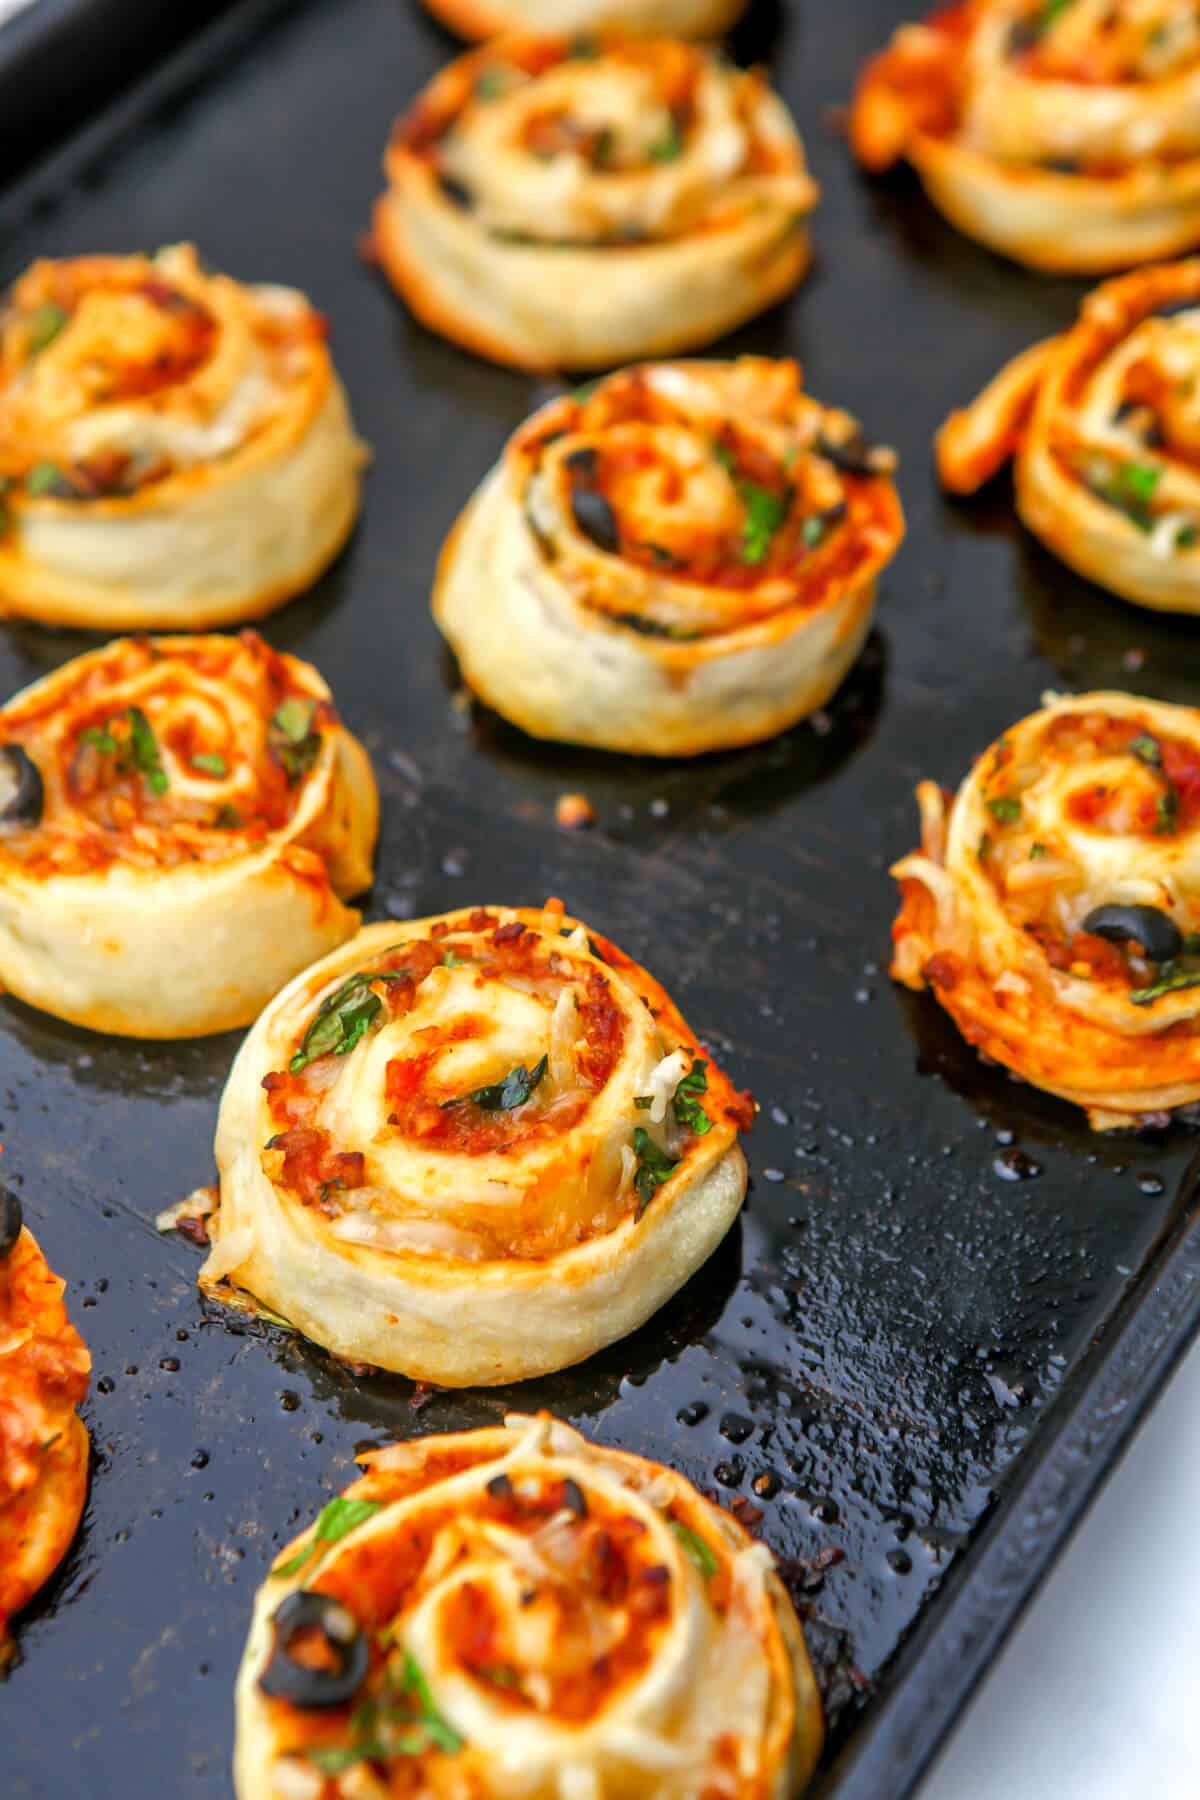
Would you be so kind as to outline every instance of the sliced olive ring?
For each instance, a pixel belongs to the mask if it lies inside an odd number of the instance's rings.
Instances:
[[[302,1709],[322,1709],[340,1706],[352,1700],[368,1670],[368,1644],[354,1616],[330,1595],[303,1589],[294,1591],[282,1601],[274,1616],[274,1644],[272,1655],[258,1682],[262,1693]],[[316,1667],[292,1658],[291,1647],[299,1635],[307,1630],[320,1632],[334,1661],[334,1667]]]
[[[890,473],[896,466],[895,453],[890,447],[870,444],[859,429],[840,441],[834,441],[824,434],[819,437],[816,446],[817,453],[841,472],[864,477]]]
[[[0,827],[32,826],[40,822],[43,812],[44,796],[43,781],[39,770],[22,746],[15,744],[0,746]]]
[[[6,1186],[0,1186],[0,1260],[6,1259],[15,1247],[23,1227],[23,1213],[21,1203],[17,1195]]]
[[[584,535],[599,548],[609,554],[617,554],[621,546],[620,528],[608,499],[593,487],[575,486],[572,491],[571,503],[575,524]]]
[[[1183,935],[1174,921],[1155,906],[1108,904],[1094,909],[1083,921],[1082,928],[1085,932],[1118,944],[1133,941],[1139,945],[1148,961],[1159,964],[1172,960],[1181,954],[1185,945]]]

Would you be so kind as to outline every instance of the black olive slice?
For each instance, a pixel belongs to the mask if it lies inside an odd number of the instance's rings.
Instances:
[[[597,450],[593,447],[585,446],[571,452],[564,458],[564,465],[571,473],[573,477],[578,477],[582,480],[589,481],[594,477],[597,461]]]
[[[862,476],[872,476],[891,472],[895,466],[895,453],[888,447],[871,445],[858,429],[842,440],[835,442],[823,434],[817,439],[816,452],[844,473]]]
[[[1161,318],[1169,318],[1185,312],[1200,310],[1200,295],[1165,303],[1154,309],[1150,316]]]
[[[1036,16],[1015,21],[1010,28],[1007,41],[1009,55],[1015,57],[1027,53],[1036,46],[1042,36],[1042,27],[1039,20]]]
[[[1175,922],[1159,909],[1148,905],[1107,904],[1094,909],[1083,921],[1082,930],[1118,944],[1133,940],[1139,945],[1149,961],[1160,964],[1173,959],[1182,952],[1184,941],[1183,936]]]
[[[621,544],[619,528],[614,511],[605,496],[590,488],[575,488],[572,493],[571,502],[574,519],[578,529],[600,549],[611,554],[619,553]]]
[[[258,1682],[262,1693],[307,1711],[342,1706],[352,1699],[365,1678],[368,1667],[368,1645],[360,1627],[348,1610],[330,1595],[302,1589],[287,1595],[274,1615],[274,1645],[272,1655]],[[298,1634],[307,1630],[320,1631],[334,1659],[335,1667],[313,1667],[293,1659],[289,1651]]]
[[[0,828],[36,825],[41,820],[44,801],[43,781],[39,769],[21,745],[11,744],[0,747]]]
[[[439,187],[444,196],[454,205],[464,211],[471,211],[475,202],[471,190],[457,178],[444,172],[439,172],[437,178]]]
[[[23,1222],[23,1215],[21,1203],[17,1195],[6,1186],[0,1186],[0,1260],[6,1259],[14,1248],[21,1233]]]

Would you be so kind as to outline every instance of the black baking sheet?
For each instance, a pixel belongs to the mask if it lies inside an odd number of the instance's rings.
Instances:
[[[154,1213],[209,1177],[215,1110],[236,1037],[172,1047],[108,1042],[0,1001],[0,1124],[6,1177],[17,1185],[94,1354],[92,1500],[75,1550],[22,1632],[25,1661],[1,1695],[3,1793],[26,1800],[106,1800],[113,1794],[228,1800],[233,1678],[255,1588],[277,1547],[350,1477],[355,1444],[493,1421],[507,1407],[548,1405],[603,1439],[673,1463],[724,1499],[761,1508],[764,1538],[805,1573],[812,1638],[838,1703],[822,1791],[876,1800],[904,1794],[1200,1317],[1192,1136],[1093,1138],[1075,1113],[979,1065],[932,1003],[894,991],[885,974],[894,895],[887,864],[915,843],[914,780],[948,781],[1048,687],[1117,686],[1194,701],[1198,627],[1132,610],[1077,581],[1018,532],[1003,485],[970,508],[940,498],[930,465],[933,428],[1011,353],[1070,319],[1083,288],[1021,273],[954,236],[904,175],[874,186],[855,175],[837,125],[856,67],[905,11],[895,0],[755,9],[744,43],[769,47],[823,187],[816,270],[799,295],[724,347],[802,357],[812,388],[899,447],[910,536],[883,582],[878,625],[859,667],[825,715],[766,746],[693,764],[658,765],[539,746],[461,701],[427,606],[440,539],[511,430],[553,385],[483,366],[417,328],[357,255],[393,115],[450,53],[450,41],[404,0],[317,0],[284,8],[251,0],[84,139],[0,195],[1,277],[38,255],[131,249],[193,236],[211,262],[245,278],[296,282],[324,309],[359,427],[376,449],[361,529],[320,586],[265,625],[270,642],[316,661],[374,757],[383,795],[382,843],[368,916],[404,919],[466,903],[564,900],[652,968],[763,1110],[749,1142],[753,1185],[743,1219],[705,1271],[644,1330],[575,1371],[510,1390],[424,1397],[399,1378],[357,1380],[283,1333],[206,1313],[193,1286],[199,1255],[153,1229]],[[6,694],[97,640],[10,625],[0,630],[0,688]],[[557,830],[553,803],[563,790],[585,790],[599,813],[590,835]]]

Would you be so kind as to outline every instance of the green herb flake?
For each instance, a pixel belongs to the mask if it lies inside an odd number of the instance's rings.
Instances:
[[[745,510],[741,548],[741,560],[748,565],[755,565],[764,561],[768,555],[773,537],[787,518],[791,503],[791,494],[777,495],[749,480],[743,480],[738,482],[738,492]]]
[[[25,482],[26,490],[30,497],[43,497],[52,493],[63,484],[67,485],[62,470],[53,462],[43,461],[34,465],[27,475]]]
[[[1029,860],[1039,860],[1045,857],[1048,853],[1046,844],[1035,842],[1030,847],[1028,855]]]
[[[662,163],[678,159],[683,152],[684,142],[678,119],[672,114],[662,136],[649,147],[649,155],[652,161]]]
[[[443,1110],[467,1104],[473,1104],[487,1111],[511,1111],[526,1103],[544,1078],[548,1065],[548,1056],[544,1055],[531,1070],[519,1065],[510,1071],[500,1082],[481,1087],[466,1094],[440,1103]]]
[[[808,548],[816,548],[821,542],[826,534],[826,528],[825,521],[819,516],[813,516],[805,519],[802,528],[802,535],[803,541]]]
[[[271,1571],[272,1576],[279,1579],[290,1578],[300,1572],[314,1555],[320,1553],[322,1548],[339,1542],[381,1509],[379,1503],[366,1500],[337,1497],[328,1503],[318,1516],[312,1538],[302,1550],[283,1564],[276,1564]]]
[[[466,966],[466,960],[462,957],[452,948],[446,948],[443,954],[443,966],[451,970]]]
[[[1173,787],[1168,787],[1166,791],[1158,796],[1156,807],[1155,832],[1159,835],[1171,835],[1176,829],[1178,806],[1178,796]]]
[[[1160,746],[1155,738],[1148,734],[1141,734],[1133,739],[1128,746],[1129,753],[1150,768],[1159,769],[1163,766]]]
[[[988,810],[998,822],[1009,824],[1018,822],[1022,815],[1021,803],[1015,796],[1001,795],[987,800]]]
[[[195,769],[218,778],[223,777],[227,774],[227,766],[223,757],[216,753],[201,753],[191,757],[191,766]]]
[[[508,86],[508,76],[506,70],[493,66],[483,70],[477,78],[474,87],[474,94],[477,99],[487,102],[500,98],[506,91]]]
[[[382,999],[373,990],[372,984],[395,982],[406,978],[406,971],[384,972],[361,971],[352,975],[321,1003],[289,1065],[289,1073],[298,1074],[311,1062],[329,1055],[345,1056],[353,1050],[377,1020],[382,1010]]]
[[[1176,550],[1193,548],[1200,540],[1200,530],[1195,523],[1187,523],[1182,525],[1176,530],[1175,545]]]
[[[316,702],[291,696],[279,705],[270,722],[268,741],[290,784],[295,785],[312,766],[320,749],[320,733],[313,727],[317,709]]]
[[[26,340],[31,354],[40,353],[56,338],[69,321],[70,315],[63,307],[53,302],[45,302],[30,314],[26,323]]]
[[[1150,987],[1130,991],[1128,997],[1131,1003],[1138,1006],[1147,1006],[1165,994],[1186,989],[1200,985],[1200,971],[1171,971]]]
[[[634,1185],[641,1202],[637,1217],[641,1217],[659,1187],[665,1183],[678,1165],[678,1160],[667,1155],[650,1136],[646,1130],[639,1126],[634,1129],[632,1145],[638,1164]]]
[[[706,1581],[710,1579],[718,1572],[719,1566],[718,1560],[709,1546],[701,1537],[677,1520],[670,1520],[670,1526],[672,1531],[680,1543],[684,1551]]]
[[[104,754],[114,753],[118,748],[117,741],[110,731],[104,728],[89,727],[80,733],[79,743],[93,746],[100,752]]]
[[[697,1096],[707,1091],[707,1063],[700,1059],[694,1059],[690,1070],[679,1083],[673,1099],[673,1108],[676,1120],[684,1128],[699,1136],[707,1134],[712,1129],[712,1121],[700,1105]]]
[[[126,715],[129,726],[129,750],[133,765],[143,776],[149,790],[156,795],[166,794],[169,785],[166,773],[162,766],[159,746],[152,727],[141,707],[129,707]]]
[[[243,825],[243,819],[238,809],[228,804],[223,804],[218,810],[213,822],[214,828],[224,830],[240,830]]]

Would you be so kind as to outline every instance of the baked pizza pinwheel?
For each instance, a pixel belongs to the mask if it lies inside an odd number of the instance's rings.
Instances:
[[[222,1102],[216,1142],[221,1198],[207,1225],[214,1247],[200,1277],[207,1292],[231,1282],[336,1355],[448,1386],[498,1384],[569,1366],[632,1331],[684,1283],[724,1238],[745,1196],[746,1164],[736,1137],[755,1112],[707,1057],[660,985],[614,946],[568,918],[553,900],[543,910],[470,908],[412,924],[376,924],[297,979],[265,1009],[238,1054]]]
[[[771,1800],[796,1800],[812,1772],[824,1741],[821,1709],[799,1623],[767,1548],[676,1472],[631,1454],[591,1444],[570,1427],[545,1416],[509,1415],[504,1426],[401,1443],[362,1455],[367,1471],[287,1548],[259,1591],[237,1685],[235,1779],[238,1800],[352,1800],[421,1795],[433,1800]]]
[[[1067,698],[1048,697],[1044,709],[1011,728],[980,759],[954,797],[927,780],[918,787],[923,845],[891,870],[903,888],[892,974],[911,988],[929,987],[972,1045],[1034,1085],[1086,1108],[1094,1129],[1145,1123],[1200,1100],[1200,711],[1109,692]]]
[[[957,0],[919,24],[905,26],[863,72],[850,118],[851,143],[862,165],[875,172],[907,158],[935,205],[963,232],[1016,261],[1050,272],[1101,273],[1178,254],[1200,244],[1200,11],[1193,0]]]
[[[938,461],[942,482],[953,493],[971,494],[1012,457],[1018,510],[1027,527],[1063,560],[1089,579],[1129,600],[1158,610],[1200,612],[1200,258],[1110,280],[1087,298],[1072,330],[1031,347],[1008,364],[968,408],[952,415],[938,436]]]
[[[397,125],[384,163],[390,185],[375,209],[372,249],[394,285],[422,322],[488,359],[525,368],[596,368],[705,344],[778,301],[796,285],[810,261],[807,222],[817,197],[794,124],[760,71],[744,72],[710,51],[667,38],[604,38],[597,43],[511,36],[461,58],[442,72]]]
[[[12,287],[0,316],[0,613],[95,629],[197,629],[260,617],[315,580],[341,547],[357,515],[365,450],[354,436],[344,393],[331,364],[323,321],[300,292],[276,285],[249,286],[205,270],[191,245],[177,245],[152,255],[92,256],[35,263]]]
[[[430,10],[458,35],[471,40],[484,40],[512,32],[593,33],[604,30],[660,34],[689,38],[712,38],[729,29],[744,9],[747,0],[425,0]]]
[[[354,935],[360,916],[342,902],[369,886],[377,820],[377,792],[365,750],[337,719],[327,686],[312,666],[272,650],[249,630],[239,638],[206,636],[119,640],[74,660],[25,689],[0,710],[0,984],[33,1006],[94,1030],[147,1038],[188,1037],[244,1026],[298,968]]]
[[[902,541],[904,519],[892,480],[894,452],[867,444],[853,419],[806,396],[796,363],[747,357],[734,362],[645,365],[615,374],[591,391],[554,400],[521,428],[456,525],[441,556],[433,603],[435,618],[456,652],[466,684],[495,710],[535,736],[648,755],[687,755],[756,741],[787,728],[825,702],[847,674],[869,630],[877,576]]]
[[[86,1395],[92,1359],[68,1317],[62,1299],[66,1284],[51,1272],[33,1236],[23,1225],[19,1200],[11,1190],[0,1186],[0,1675],[16,1654],[9,1632],[10,1620],[29,1603],[62,1561],[79,1526],[88,1487],[89,1436],[75,1409]]]

